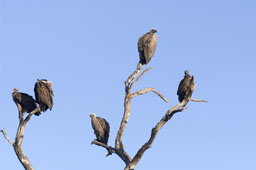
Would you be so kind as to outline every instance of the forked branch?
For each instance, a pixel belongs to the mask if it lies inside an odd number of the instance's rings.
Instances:
[[[131,93],[132,88],[140,79],[143,75],[151,69],[153,69],[151,67],[146,69],[139,75],[140,71],[141,71],[142,66],[139,62],[136,69],[132,74],[131,74],[125,82],[125,91],[124,108],[124,112],[122,120],[116,137],[115,144],[115,148],[112,147],[100,142],[96,140],[95,139],[92,143],[96,145],[101,146],[107,149],[109,151],[108,152],[107,156],[113,154],[111,153],[116,153],[125,163],[126,165],[125,170],[134,170],[134,169],[142,157],[144,153],[147,149],[151,147],[152,144],[155,139],[157,134],[162,127],[167,123],[167,121],[171,119],[174,114],[180,112],[184,111],[188,108],[184,106],[189,102],[185,100],[175,106],[171,107],[165,114],[152,130],[151,135],[149,139],[138,151],[135,156],[131,159],[131,158],[125,151],[122,142],[122,137],[130,116],[130,111],[131,99],[139,95],[142,95],[147,93],[151,91],[158,95],[161,99],[168,103],[168,101],[163,95],[153,88],[151,87],[145,88],[137,91],[133,93]],[[207,102],[204,100],[194,99],[190,99],[190,101],[203,102]],[[138,74],[139,76],[135,79],[135,78]]]
[[[140,73],[142,66],[140,62],[139,62],[136,69],[128,78],[125,83],[125,93],[126,91],[124,102],[124,112],[123,116],[118,133],[117,134],[115,142],[115,148],[118,149],[123,150],[122,137],[124,131],[130,115],[130,111],[131,95],[131,89],[133,85],[131,87],[131,83],[134,78]]]
[[[167,122],[167,121],[171,119],[175,113],[182,112],[186,110],[188,108],[184,106],[187,104],[187,101],[183,100],[182,102],[177,105],[170,108],[156,125],[153,129],[152,129],[150,138],[149,139],[138,151],[130,163],[130,164],[125,167],[125,170],[133,170],[136,166],[142,157],[145,151],[149,148],[150,148],[153,142],[156,137],[156,136],[159,131]],[[197,101],[200,102],[204,102],[204,100],[200,100],[202,101]]]
[[[131,95],[131,98],[135,97],[139,95],[141,95],[147,93],[151,91],[158,95],[158,96],[166,102],[168,103],[168,101],[163,95],[153,88],[151,87],[147,88],[145,88],[135,92]]]
[[[5,130],[1,130],[6,140],[12,145],[19,160],[23,166],[26,170],[34,170],[31,163],[28,158],[24,153],[21,146],[23,141],[25,127],[28,122],[34,113],[38,112],[39,111],[39,107],[36,108],[36,109],[29,113],[29,114],[23,121],[23,117],[22,113],[19,112],[19,127],[18,125],[17,133],[15,138],[15,142],[13,143],[9,138],[7,135]]]

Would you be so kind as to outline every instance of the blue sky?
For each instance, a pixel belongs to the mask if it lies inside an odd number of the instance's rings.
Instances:
[[[134,90],[153,86],[169,100],[168,104],[159,99],[155,94],[150,93],[133,99],[131,104],[131,115],[123,137],[123,142],[128,153],[133,156],[149,137],[151,130],[170,107],[178,103],[176,92],[178,85],[184,74],[184,70],[188,69],[195,78],[196,86],[193,97],[207,100],[208,104],[191,102],[188,105],[189,109],[174,116],[160,131],[151,148],[147,150],[135,170],[157,169],[166,170],[172,169],[179,170],[242,170],[255,170],[256,147],[255,126],[256,117],[254,109],[255,85],[256,41],[255,0],[216,0],[212,1],[194,0],[155,1],[147,0],[122,2],[113,0],[107,1],[84,1],[80,0],[66,1],[34,1],[0,0],[0,57],[1,95],[0,128],[5,128],[10,138],[14,140],[18,124],[17,108],[11,97],[12,89],[16,87],[21,91],[34,96],[33,88],[37,78],[45,78],[52,81],[54,93],[54,105],[52,111],[45,112],[39,117],[33,117],[26,127],[23,148],[36,170],[60,169],[64,170],[77,169],[124,169],[124,164],[118,156],[114,155],[105,158],[106,150],[90,143],[95,138],[88,115],[93,112],[107,119],[111,127],[109,144],[113,146],[123,113],[124,82],[136,67],[139,60],[137,49],[137,39],[151,28],[157,29],[158,43],[155,55],[149,64],[142,68],[153,67],[135,86]],[[23,170],[12,148],[1,134],[0,139],[0,151],[1,169]]]

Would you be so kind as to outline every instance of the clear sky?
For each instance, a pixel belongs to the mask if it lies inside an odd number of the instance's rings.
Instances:
[[[29,0],[22,1],[14,0],[0,0],[0,59],[1,95],[0,128],[5,128],[9,137],[14,140],[18,124],[17,108],[11,97],[12,89],[16,87],[20,91],[35,96],[33,91],[35,80],[45,78],[52,81],[54,93],[54,105],[52,111],[45,112],[39,117],[33,116],[26,128],[23,144],[23,149],[36,170],[79,170],[124,169],[124,164],[117,155],[106,157],[106,149],[90,144],[94,137],[89,115],[93,112],[107,120],[111,127],[109,144],[113,146],[123,113],[124,82],[136,67],[139,60],[137,49],[137,39],[152,28],[157,29],[158,43],[155,55],[149,64],[142,68],[153,67],[135,86],[134,90],[153,86],[168,99],[170,103],[164,103],[157,95],[150,93],[133,99],[131,105],[131,115],[123,137],[123,142],[128,153],[133,156],[149,137],[151,130],[170,107],[178,103],[176,92],[178,85],[184,74],[184,70],[188,69],[195,78],[196,88],[192,98],[205,99],[208,103],[200,103],[190,102],[186,111],[176,114],[160,131],[151,148],[147,150],[135,170],[149,170],[153,169],[172,170],[256,170],[256,140],[255,88],[256,38],[256,0],[165,0],[161,1],[143,0],[118,1],[114,0],[105,1],[87,0],[45,0],[41,1]],[[0,133],[0,170],[23,170],[12,148]]]

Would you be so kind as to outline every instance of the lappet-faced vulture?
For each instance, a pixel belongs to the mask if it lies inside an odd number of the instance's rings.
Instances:
[[[99,117],[95,117],[97,116],[93,113],[89,116],[91,117],[91,121],[92,127],[94,131],[95,136],[96,134],[97,141],[98,141],[107,145],[109,137],[110,129],[109,123],[103,118]]]
[[[40,110],[44,112],[45,111],[48,109],[50,109],[51,110],[53,106],[53,100],[52,96],[54,95],[53,92],[52,87],[51,89],[52,82],[45,79],[41,79],[40,81],[39,78],[35,84],[34,89],[36,101],[39,105],[40,106]]]
[[[153,56],[154,55],[157,43],[157,37],[155,33],[158,32],[154,29],[151,29],[150,32],[148,32],[140,37],[137,44],[138,46],[139,55],[140,59],[140,63],[143,64],[141,65],[148,64],[151,59]]]
[[[13,99],[19,110],[19,112],[23,113],[25,112],[29,113],[36,109],[37,107],[36,101],[33,98],[33,97],[25,93],[20,93],[17,88],[14,88],[13,91],[12,95]],[[34,114],[37,116],[39,116],[41,114],[39,111]]]
[[[193,76],[191,77],[188,71],[189,70],[185,70],[185,75],[183,79],[180,83],[178,89],[177,93],[179,101],[182,102],[184,100],[186,100],[188,102],[191,97],[193,92],[195,88],[194,78]]]

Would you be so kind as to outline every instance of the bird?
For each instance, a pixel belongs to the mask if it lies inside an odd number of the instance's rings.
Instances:
[[[138,48],[139,55],[140,59],[140,63],[143,65],[148,64],[151,59],[154,55],[157,43],[157,37],[155,33],[158,31],[154,29],[151,29],[150,31],[140,37],[137,44]]]
[[[25,93],[18,92],[18,89],[16,88],[14,88],[12,94],[13,100],[17,106],[19,110],[19,113],[23,113],[25,112],[29,113],[36,109],[37,107],[36,101],[33,98],[33,97]],[[37,116],[39,116],[41,114],[39,111],[34,114]]]
[[[190,75],[188,70],[185,70],[184,73],[185,73],[184,78],[180,81],[179,86],[177,92],[178,98],[181,103],[184,100],[186,100],[187,103],[191,97],[193,92],[195,88],[194,77]]]
[[[52,82],[45,79],[41,79],[40,81],[38,78],[36,84],[35,82],[34,90],[36,102],[38,103],[40,107],[40,111],[46,112],[49,108],[51,110],[53,106],[53,100],[52,96],[54,95],[53,92],[52,87],[51,89]]]
[[[103,118],[99,117],[95,117],[97,116],[93,113],[89,116],[91,117],[91,121],[92,127],[94,131],[95,136],[96,134],[97,141],[103,143],[107,145],[109,137],[110,129],[109,123]]]

